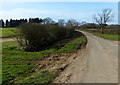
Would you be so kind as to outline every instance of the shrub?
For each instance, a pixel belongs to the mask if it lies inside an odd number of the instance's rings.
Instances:
[[[45,48],[55,43],[60,40],[74,36],[75,30],[76,29],[70,28],[62,27],[54,25],[45,25],[33,23],[28,23],[24,24],[17,28],[16,33],[17,37],[16,35],[16,38],[19,44],[22,48],[23,50],[28,51],[37,51],[45,49],[47,49]]]

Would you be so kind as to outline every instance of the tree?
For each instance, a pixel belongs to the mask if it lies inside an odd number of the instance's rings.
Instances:
[[[25,20],[26,24],[28,22],[26,18]]]
[[[39,23],[39,18],[35,18],[34,21],[35,23]]]
[[[51,21],[51,25],[55,25],[57,23],[55,21]]]
[[[88,23],[86,21],[82,21],[81,24],[82,25],[84,25]]]
[[[52,24],[53,22],[53,20],[49,17],[43,19],[43,24]]]
[[[6,27],[9,27],[9,22],[10,21],[6,20]]]
[[[95,21],[95,22],[99,24],[101,28],[101,32],[103,35],[103,29],[106,28],[108,22],[112,21],[112,18],[111,9],[103,9],[101,13],[97,13],[99,14],[93,16],[93,17]]]
[[[0,27],[4,27],[4,22],[1,18],[0,23]]]
[[[32,23],[39,23],[39,18],[29,18],[29,22]]]
[[[74,19],[69,19],[66,24],[68,27],[78,27],[79,23]]]
[[[59,19],[58,22],[59,27],[60,26],[64,26],[65,24],[65,20],[63,19]]]
[[[39,22],[40,25],[43,21],[40,17]]]
[[[10,27],[13,27],[13,21],[14,20],[10,19]]]

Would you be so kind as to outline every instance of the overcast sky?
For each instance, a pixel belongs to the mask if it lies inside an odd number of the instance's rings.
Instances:
[[[11,18],[13,19],[28,18],[26,19],[31,18],[37,18],[35,17],[41,18],[50,17],[54,20],[57,21],[59,19],[66,19],[64,20],[72,19],[76,19],[78,21],[85,21],[90,23],[93,22],[93,14],[95,14],[101,12],[101,10],[106,9],[104,8],[108,8],[112,9],[112,12],[114,16],[113,21],[109,24],[117,24],[118,22],[118,3],[116,2],[1,2],[0,5],[1,6],[0,9],[0,19],[6,20],[7,19],[11,19]]]

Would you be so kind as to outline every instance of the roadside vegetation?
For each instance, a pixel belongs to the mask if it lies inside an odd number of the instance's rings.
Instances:
[[[19,42],[19,40],[15,41],[10,41],[2,43],[3,49],[2,47],[3,54],[2,59],[3,59],[2,63],[3,69],[2,73],[3,77],[3,84],[23,83],[42,83],[47,84],[51,82],[52,82],[53,79],[60,74],[60,72],[64,70],[61,66],[68,58],[67,54],[68,55],[69,55],[75,52],[79,49],[85,47],[86,43],[87,45],[87,40],[85,36],[81,33],[76,31],[72,28],[65,28],[53,26],[47,25],[49,26],[45,26],[42,28],[46,27],[45,29],[38,29],[40,30],[44,30],[46,31],[41,31],[43,32],[41,36],[42,37],[41,39],[48,39],[48,40],[46,43],[44,40],[42,41],[38,41],[36,40],[41,37],[36,34],[39,33],[41,34],[42,33],[37,31],[36,31],[34,35],[37,35],[31,39],[32,38],[28,38],[33,34],[31,33],[27,35],[22,35],[24,40],[26,40],[25,42]],[[40,45],[39,43],[42,42],[46,45],[42,45],[45,48],[39,49],[27,50],[23,50],[23,46],[26,49],[25,45],[20,45],[20,43],[25,44],[26,41],[29,43],[29,46],[27,43],[27,47],[33,45],[34,47],[34,44],[30,44],[30,42],[28,41],[36,39],[35,43],[38,42],[39,46],[41,47],[41,43]],[[26,26],[25,28],[26,32],[29,32]],[[50,34],[46,35],[48,32],[51,31]],[[20,37],[21,40],[20,34],[18,37],[17,35],[17,39]],[[49,38],[50,38],[51,42],[50,44],[48,37]],[[20,31],[21,33],[20,28],[18,33],[18,29],[17,32],[18,34]],[[47,28],[48,27],[51,29],[47,30],[46,30]],[[36,24],[32,24],[33,28],[34,26]],[[35,27],[37,28],[32,30],[37,30],[36,29],[39,27]],[[47,33],[43,33],[47,31]],[[48,42],[47,46],[46,44]],[[29,26],[31,25],[26,25]],[[62,34],[65,33],[64,35]],[[33,29],[29,29],[31,30]],[[46,37],[44,36],[48,36]],[[37,39],[35,38],[37,37]],[[53,42],[52,40],[53,38]],[[65,31],[66,30],[68,31]],[[62,33],[59,33],[60,32]],[[55,66],[57,67],[54,67]]]
[[[43,50],[47,48],[53,44],[61,40],[69,38],[73,36],[74,36],[75,30],[74,28],[68,27],[62,27],[54,25],[45,25],[34,23],[27,23],[20,26],[20,27],[16,29],[16,38],[18,42],[21,47],[22,50],[27,51],[38,51]]]

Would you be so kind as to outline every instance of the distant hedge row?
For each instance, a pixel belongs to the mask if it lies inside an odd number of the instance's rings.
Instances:
[[[57,42],[57,41],[61,41],[60,40],[74,36],[75,30],[75,29],[67,27],[62,27],[54,25],[45,25],[33,23],[27,23],[22,25],[18,28],[17,29],[16,35],[17,40],[22,47],[22,49],[26,50],[27,51],[37,51],[42,50],[51,45]]]

